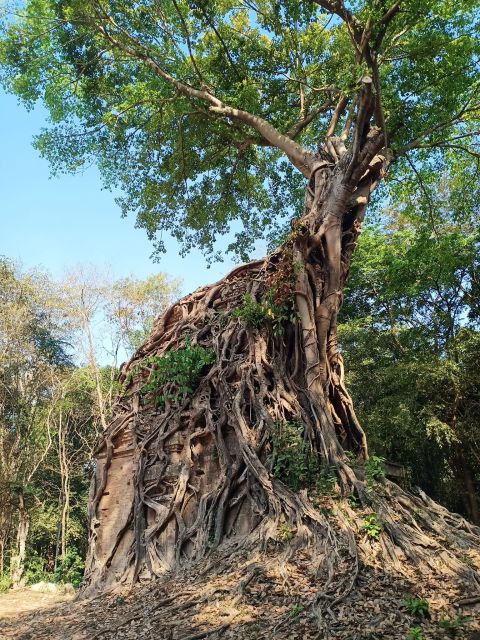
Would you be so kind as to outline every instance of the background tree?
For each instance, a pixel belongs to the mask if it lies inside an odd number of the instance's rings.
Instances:
[[[151,276],[144,280],[129,278],[114,280],[106,270],[100,270],[92,266],[81,265],[66,274],[60,286],[59,294],[79,363],[90,368],[95,384],[95,403],[97,407],[97,416],[101,430],[105,430],[110,416],[114,396],[117,389],[116,378],[121,359],[131,355],[134,349],[146,336],[153,325],[153,321],[156,315],[161,313],[179,296],[179,281],[172,281],[162,273]]]
[[[80,582],[87,543],[87,505],[94,447],[107,416],[99,412],[98,389],[106,400],[102,411],[108,411],[118,365],[113,359],[108,366],[114,344],[116,354],[148,325],[151,316],[162,311],[178,286],[161,273],[144,280],[110,280],[108,286],[98,278],[83,278],[81,285],[71,277],[58,283],[38,270],[27,272],[4,258],[0,263],[0,517],[0,587],[41,580],[45,577]],[[132,309],[133,297],[138,304]],[[148,300],[142,293],[149,291]]]
[[[30,105],[41,97],[51,113],[52,126],[37,138],[37,146],[57,170],[72,169],[91,159],[99,164],[108,186],[123,187],[122,210],[137,212],[137,222],[163,249],[156,233],[167,229],[189,248],[195,243],[212,253],[215,237],[236,221],[243,223],[234,249],[244,256],[254,240],[283,216],[301,216],[283,247],[268,258],[239,268],[220,284],[191,295],[165,313],[121,377],[126,391],[105,437],[90,512],[91,519],[90,580],[136,579],[142,572],[159,573],[185,558],[200,557],[239,530],[265,542],[283,519],[300,534],[326,545],[328,522],[304,497],[276,479],[270,451],[274,434],[289,424],[293,440],[297,429],[316,463],[335,467],[341,492],[355,491],[366,501],[366,489],[350,466],[345,450],[362,459],[367,456],[366,440],[344,383],[342,358],[337,344],[337,317],[352,256],[370,197],[388,170],[398,177],[429,169],[434,158],[450,151],[478,155],[477,6],[469,0],[456,4],[424,1],[366,2],[276,0],[203,2],[180,0],[157,3],[34,0],[5,22],[2,52],[5,85]],[[415,499],[386,491],[375,504],[385,519],[386,562],[400,561],[401,555],[429,564],[428,542],[415,546],[419,534],[407,516],[398,518]],[[108,504],[106,485],[119,471],[114,455],[129,436],[135,444],[133,488],[121,487],[122,505],[108,521],[99,521]],[[358,561],[351,528],[337,530],[338,544],[356,576]],[[341,574],[339,555],[325,553],[325,575]],[[335,586],[341,592],[354,583],[339,581]],[[440,526],[426,521],[426,532]],[[204,458],[212,447],[219,455]],[[441,516],[431,504],[432,518]]]
[[[479,338],[478,291],[480,248],[478,220],[477,162],[455,162],[451,158],[446,166],[436,166],[419,182],[417,177],[392,187],[398,195],[394,208],[363,233],[354,262],[348,286],[347,301],[342,311],[340,336],[349,366],[348,380],[371,445],[377,453],[398,461],[409,467],[414,482],[455,510],[465,512],[474,522],[479,523],[478,487],[480,467],[479,445],[477,436],[479,388],[473,366],[478,357]]]
[[[45,287],[45,278],[40,274],[17,275],[12,265],[3,259],[0,265],[1,290],[0,331],[0,407],[1,411],[0,434],[0,479],[4,498],[2,502],[2,557],[7,541],[13,541],[10,557],[10,571],[13,584],[18,586],[23,579],[32,497],[32,484],[52,444],[52,433],[49,404],[54,386],[54,373],[57,367],[67,366],[69,362],[62,336],[48,311],[48,291]]]

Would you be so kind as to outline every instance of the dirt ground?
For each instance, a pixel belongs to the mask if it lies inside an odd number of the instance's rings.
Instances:
[[[30,589],[20,589],[0,594],[0,620],[11,619],[23,614],[40,609],[44,610],[61,603],[67,602],[73,599],[73,595],[68,595],[56,593],[43,593],[31,591]]]
[[[462,585],[451,575],[426,575],[413,568],[410,577],[386,573],[380,563],[376,567],[371,547],[371,564],[362,563],[354,587],[334,609],[321,609],[322,602],[318,600],[319,585],[311,550],[299,549],[291,556],[272,551],[254,554],[246,550],[229,560],[213,557],[209,560],[126,590],[107,593],[95,598],[70,601],[72,597],[23,591],[0,596],[0,640],[202,640],[363,640],[405,640],[417,637],[423,640],[480,640],[480,601],[475,596],[471,604],[459,606],[458,598],[477,594],[463,593]],[[404,598],[411,594],[428,599],[431,616],[423,619],[413,615],[404,606]],[[455,627],[455,635],[444,630],[438,622],[447,617]]]

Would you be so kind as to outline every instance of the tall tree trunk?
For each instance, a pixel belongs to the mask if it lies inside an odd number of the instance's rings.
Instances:
[[[11,574],[12,584],[14,588],[23,586],[23,582],[25,569],[26,545],[29,527],[29,516],[25,506],[25,501],[23,493],[20,491],[18,498],[18,518],[16,548],[16,553],[11,556]]]
[[[60,491],[58,503],[58,518],[56,530],[55,558],[54,559],[54,572],[58,571],[57,570],[61,552],[62,525],[63,501],[63,481],[62,483],[62,487]]]

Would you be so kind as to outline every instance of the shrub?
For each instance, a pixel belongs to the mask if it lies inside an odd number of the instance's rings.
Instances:
[[[245,293],[242,299],[242,304],[239,308],[232,312],[233,317],[241,318],[249,327],[258,328],[264,324],[268,317],[264,305],[256,301],[254,297],[249,293]]]
[[[410,597],[410,596],[403,600],[403,604],[408,611],[413,615],[423,617],[427,616],[429,612],[429,604],[426,599]]]
[[[131,376],[148,367],[152,367],[146,384],[141,389],[142,395],[151,395],[154,399],[156,406],[164,407],[166,400],[176,401],[192,393],[197,385],[204,370],[214,362],[216,353],[211,349],[206,349],[200,345],[192,346],[188,339],[184,347],[167,353],[162,356],[151,356],[145,359],[131,372]],[[163,390],[166,385],[170,386],[168,391]]]
[[[33,548],[27,551],[25,563],[25,577],[27,584],[33,584],[48,579],[45,570],[46,560],[39,555]]]
[[[295,530],[288,525],[284,523],[279,525],[277,529],[277,536],[280,541],[284,542],[288,542],[294,538],[295,534]]]
[[[55,582],[71,583],[75,587],[79,587],[83,579],[84,567],[84,561],[76,549],[71,547],[66,550],[65,555],[60,558],[60,562],[54,575]]]
[[[381,533],[384,529],[383,524],[376,513],[371,513],[364,518],[364,524],[362,525],[362,529],[366,534],[369,537],[373,539],[378,539]]]
[[[276,287],[272,287],[266,291],[261,302],[257,302],[253,296],[249,293],[245,294],[242,299],[242,305],[232,313],[233,316],[243,319],[247,325],[257,329],[267,322],[271,322],[273,334],[277,336],[282,335],[286,325],[296,321],[296,314],[292,297],[279,301]]]
[[[409,630],[407,634],[407,638],[410,640],[425,640],[421,627],[414,627]]]
[[[439,625],[453,638],[457,638],[461,633],[463,628],[469,621],[471,617],[460,615],[458,615],[453,618],[440,618]]]
[[[289,612],[289,617],[291,618],[295,618],[299,616],[304,610],[304,606],[301,604],[297,604],[293,605]]]
[[[367,483],[371,488],[374,484],[385,477],[385,470],[384,468],[385,458],[377,456],[372,456],[365,462],[365,476]]]
[[[6,573],[2,573],[4,574],[0,574],[0,593],[6,592],[12,586],[12,582],[10,576]]]
[[[271,457],[273,475],[296,492],[305,487],[314,488],[323,495],[328,495],[334,490],[336,479],[332,468],[322,465],[303,437],[303,425],[295,421],[275,422],[272,436],[273,450]]]

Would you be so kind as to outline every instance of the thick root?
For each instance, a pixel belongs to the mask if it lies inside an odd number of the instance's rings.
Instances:
[[[414,569],[439,576],[447,572],[458,579],[459,593],[479,593],[478,573],[460,558],[478,552],[478,530],[420,494],[415,496],[386,481],[369,490],[350,465],[344,448],[352,448],[361,457],[363,450],[361,432],[345,389],[337,351],[333,349],[327,393],[314,392],[308,386],[300,322],[287,322],[274,332],[271,320],[254,329],[237,313],[246,293],[261,301],[271,273],[278,269],[278,253],[268,259],[240,267],[220,283],[199,290],[177,303],[159,319],[150,339],[123,369],[124,394],[119,400],[113,421],[97,451],[97,467],[90,502],[91,541],[85,583],[85,593],[117,584],[128,584],[197,563],[212,555],[232,558],[246,548],[267,552],[271,544],[289,543],[283,562],[301,549],[311,549],[316,562],[319,587],[311,603],[321,615],[339,605],[355,587],[360,565],[370,562],[399,575]],[[187,341],[215,351],[214,363],[204,371],[192,396],[164,393],[164,405],[155,407],[155,394],[141,393],[150,373],[145,358],[183,348]],[[335,471],[336,487],[323,496],[318,486],[295,491],[275,476],[272,458],[272,442],[277,424],[301,423],[305,449],[325,468]],[[374,512],[384,531],[369,539],[365,526],[365,516]],[[365,506],[360,510],[349,507],[344,497],[355,493]]]

